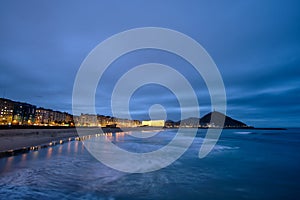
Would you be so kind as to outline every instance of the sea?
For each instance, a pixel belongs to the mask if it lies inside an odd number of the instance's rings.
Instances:
[[[199,129],[193,143],[181,157],[168,166],[156,171],[145,173],[132,173],[120,172],[105,165],[92,156],[82,141],[72,141],[39,150],[0,159],[0,199],[95,199],[105,200],[164,199],[234,199],[285,199],[300,199],[300,129],[293,128],[285,130],[224,129],[217,143],[211,152],[205,157],[200,159],[198,154],[207,130]],[[135,138],[129,133],[111,133],[111,139],[116,145],[133,151],[144,152],[154,148],[159,149],[170,142],[176,134],[177,130],[168,129],[162,130],[151,139]],[[94,140],[93,136],[85,140]]]

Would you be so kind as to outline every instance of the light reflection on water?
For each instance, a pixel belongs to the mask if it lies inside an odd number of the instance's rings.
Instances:
[[[47,158],[50,159],[52,154],[53,148],[51,147],[49,147],[47,151]]]
[[[19,155],[0,159],[0,199],[139,199],[282,199],[298,199],[300,190],[299,183],[300,177],[299,173],[300,165],[300,130],[294,130],[282,132],[274,131],[258,131],[245,134],[241,131],[225,130],[214,151],[202,160],[198,159],[198,152],[201,145],[204,132],[199,131],[199,135],[189,150],[177,161],[170,166],[159,171],[143,174],[128,174],[116,171],[105,166],[93,158],[84,147],[82,141],[74,141]],[[141,152],[150,151],[156,148],[160,148],[171,140],[175,132],[166,132],[151,139],[142,140],[131,137],[131,133],[112,133],[99,136],[115,143],[122,148]]]

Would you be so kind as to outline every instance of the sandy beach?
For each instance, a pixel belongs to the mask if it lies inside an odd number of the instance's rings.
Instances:
[[[23,150],[26,151],[32,147],[49,145],[48,144],[52,142],[58,143],[61,140],[66,141],[64,140],[73,139],[79,136],[75,128],[64,128],[62,129],[56,128],[54,129],[4,129],[0,130],[0,157],[9,155],[13,155],[13,152],[18,152]],[[135,128],[126,128],[122,129],[118,128],[102,128],[103,133],[113,132],[128,131],[132,131],[153,130],[159,128],[145,127],[137,127]],[[99,133],[99,128],[83,128],[87,135],[91,135]]]
[[[78,136],[75,128],[72,128],[68,129],[14,129],[0,130],[0,152],[19,149],[34,146],[40,145],[52,142],[53,141],[59,140],[71,137],[75,137]]]

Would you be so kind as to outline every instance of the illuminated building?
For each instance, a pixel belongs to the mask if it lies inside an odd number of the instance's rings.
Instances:
[[[109,126],[126,127],[136,127],[141,125],[141,122],[138,120],[134,120],[122,119],[108,116],[100,115],[86,114],[82,114],[79,116],[74,116],[66,112],[55,111],[50,109],[46,109],[41,107],[37,108],[33,105],[26,103],[13,101],[8,99],[0,98],[0,125],[26,125],[49,126],[74,126],[76,123],[76,126],[96,126],[105,127]]]
[[[116,125],[117,123],[117,126],[122,128],[123,127],[136,127],[140,125],[140,121],[136,120],[122,119],[116,118],[114,119],[115,123]]]
[[[35,115],[36,120],[36,124],[38,125],[49,124],[51,120],[50,119],[50,114],[51,110],[50,109],[38,108],[37,107],[36,113],[36,117]]]
[[[145,126],[159,127],[163,127],[165,125],[165,121],[163,120],[149,120],[147,121],[142,121],[142,125]]]
[[[11,125],[13,118],[13,116],[14,102],[8,99],[0,98],[0,125]]]
[[[19,102],[14,102],[13,115],[13,119],[12,124],[17,125],[30,125],[34,123],[35,121],[35,116],[36,106],[30,104]]]
[[[92,114],[81,114],[80,116],[76,117],[76,118],[75,122],[76,126],[99,126],[98,119],[97,121],[97,116]]]
[[[83,113],[79,116],[73,116],[76,126],[88,126],[93,127],[91,126],[108,127],[108,126],[115,127],[136,127],[140,125],[142,123],[141,122],[137,120],[133,120],[123,119],[107,116],[102,115],[84,114]]]
[[[54,111],[50,109],[41,108],[37,108],[35,117],[36,119],[35,124],[38,125],[64,125],[71,124],[73,120],[73,117],[69,113],[57,111]]]

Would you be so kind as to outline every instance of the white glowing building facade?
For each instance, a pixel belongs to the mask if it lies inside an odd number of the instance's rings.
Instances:
[[[165,125],[165,121],[163,120],[148,120],[146,121],[142,121],[142,125],[144,126],[159,127],[163,127]]]

